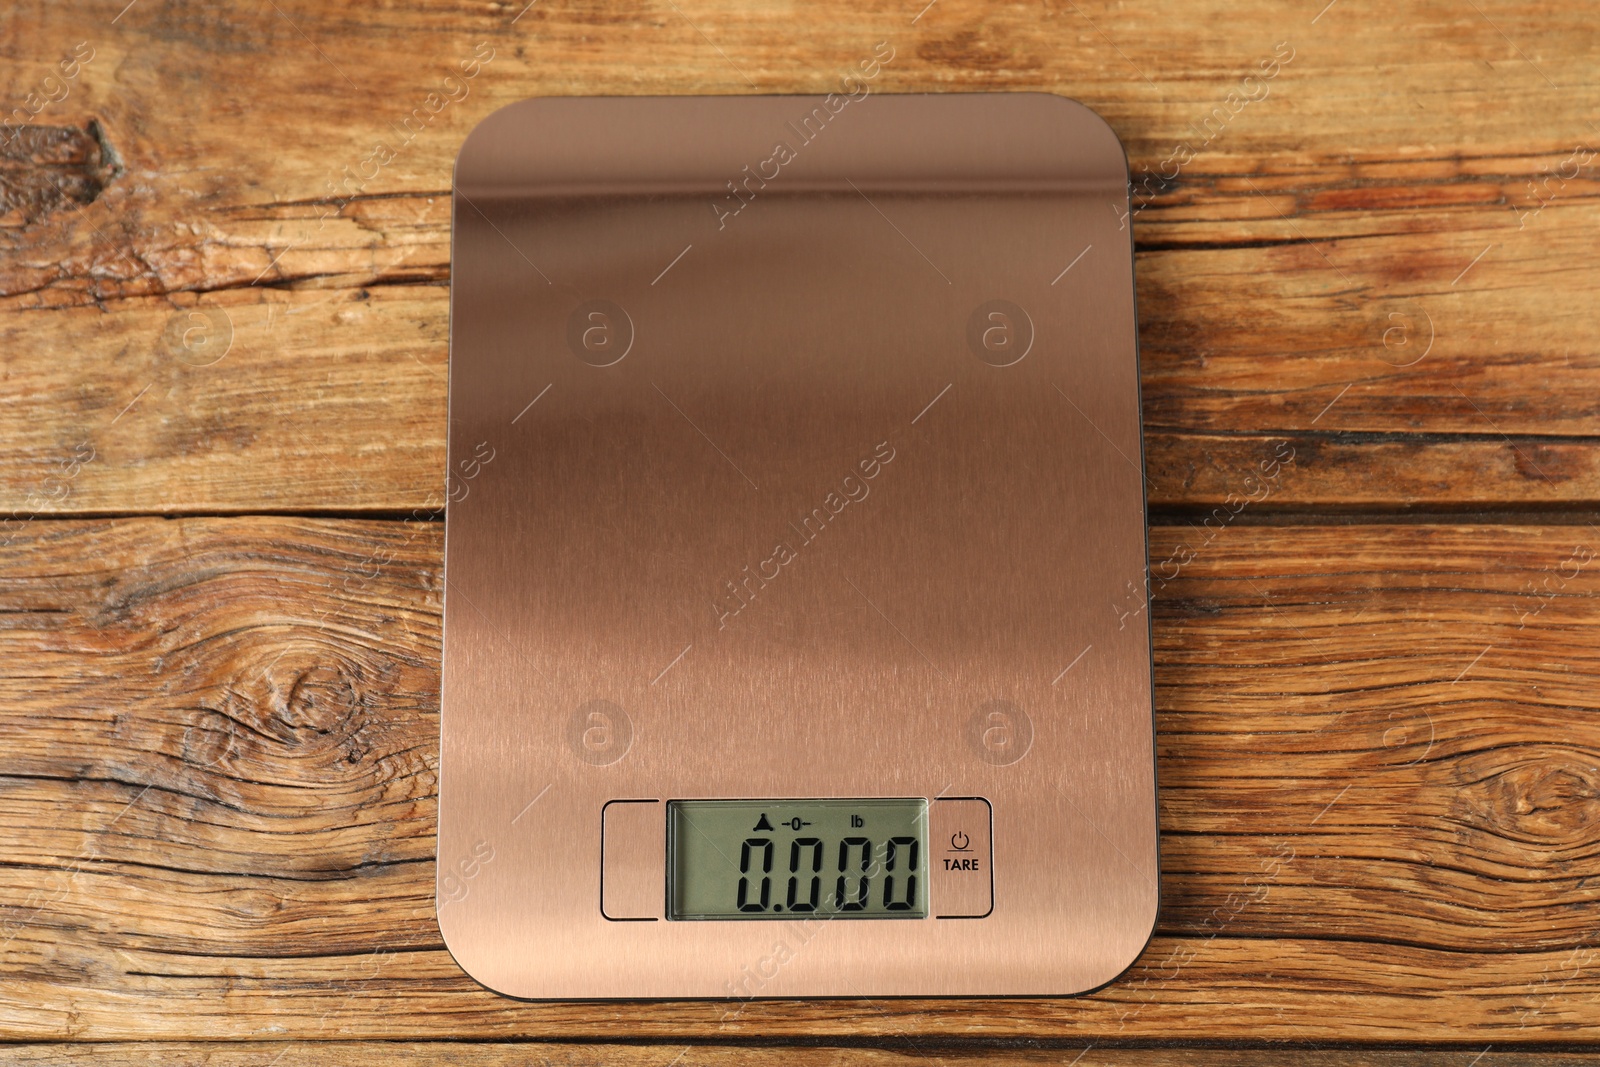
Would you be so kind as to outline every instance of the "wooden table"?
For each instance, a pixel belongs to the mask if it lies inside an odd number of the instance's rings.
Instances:
[[[1279,1064],[1292,1055],[1309,1064],[1544,1064],[1600,1060],[1600,273],[1596,273],[1599,32],[1591,5],[1553,0],[1178,2],[883,0],[326,4],[20,0],[2,15],[5,129],[0,155],[0,513],[0,912],[0,1059],[17,1062],[390,1063],[885,1063]],[[1133,165],[1157,673],[1164,905],[1156,938],[1123,979],[1078,1000],[522,1004],[480,990],[442,949],[433,911],[450,166],[466,131],[498,105],[540,94],[826,92],[881,40],[893,50],[881,91],[1046,90],[1079,98],[1109,119]],[[1247,481],[1272,456],[1280,476]]]

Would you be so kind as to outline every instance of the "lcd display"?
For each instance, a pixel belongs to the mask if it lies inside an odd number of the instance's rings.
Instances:
[[[899,799],[743,800],[685,800],[668,802],[668,918],[676,920],[760,920],[810,916],[865,919],[920,918],[927,917],[927,801],[921,798]]]

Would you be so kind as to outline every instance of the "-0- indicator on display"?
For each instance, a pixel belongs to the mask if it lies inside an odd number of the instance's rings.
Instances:
[[[925,918],[927,914],[927,801],[921,798],[904,799],[724,800],[670,801],[667,808],[669,920],[780,919],[809,914],[833,918]]]

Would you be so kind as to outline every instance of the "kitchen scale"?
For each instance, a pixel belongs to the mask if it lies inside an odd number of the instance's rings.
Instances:
[[[454,959],[487,988],[521,998],[699,998],[1062,995],[1090,990],[1117,977],[1147,944],[1158,907],[1157,818],[1136,331],[1125,153],[1109,127],[1081,104],[1044,94],[878,95],[860,78],[831,96],[536,99],[498,110],[469,135],[455,170],[438,870],[438,922]]]

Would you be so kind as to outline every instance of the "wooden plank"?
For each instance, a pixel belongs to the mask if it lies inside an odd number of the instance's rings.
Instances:
[[[1239,496],[1261,453],[1287,441],[1300,459],[1263,509],[1593,507],[1600,501],[1600,276],[1587,268],[1600,215],[1594,161],[1600,88],[1582,79],[1600,55],[1600,32],[1584,5],[1426,2],[1393,13],[1326,4],[1002,5],[943,0],[934,6],[828,0],[800,7],[708,0],[656,10],[545,3],[436,8],[282,4],[216,14],[180,5],[140,4],[124,13],[31,0],[9,15],[28,54],[0,61],[0,99],[40,102],[31,133],[0,154],[0,186],[15,190],[0,217],[0,515],[403,510],[434,506],[442,489],[449,170],[460,139],[494,107],[536,94],[825,91],[880,39],[895,49],[877,90],[1044,90],[1074,96],[1099,109],[1126,142],[1133,167],[1151,500],[1158,507],[1207,509]],[[60,66],[85,46],[91,56],[63,81]]]
[[[1460,1067],[1469,1062],[1479,1067],[1587,1067],[1600,1062],[1600,1054],[1460,1049],[1447,1050],[1205,1049],[1122,1048],[1082,1045],[1054,1048],[959,1048],[916,1046],[888,1049],[799,1046],[778,1047],[525,1043],[328,1042],[302,1043],[260,1041],[213,1044],[160,1042],[17,1045],[5,1050],[8,1064],[92,1063],[113,1067],[147,1064],[217,1067],[341,1067],[402,1062],[420,1067],[522,1067],[536,1061],[549,1067],[587,1067],[604,1064],[624,1067],[905,1067],[934,1063],[952,1067],[1276,1067],[1289,1060],[1303,1067]]]
[[[1020,1038],[1060,1041],[1417,1041],[1500,1046],[1593,1040],[1600,969],[1591,913],[1600,895],[1600,720],[1592,679],[1600,665],[1600,531],[1590,527],[1384,526],[1157,528],[1152,535],[1165,902],[1157,937],[1125,977],[1077,1000],[517,1004],[481,990],[441,947],[433,914],[440,524],[251,517],[31,521],[0,554],[0,877],[0,1038],[12,1041],[84,1040],[521,1038],[690,1040],[824,1036],[913,1041]],[[1104,628],[1143,624],[1137,596],[1104,607]]]

